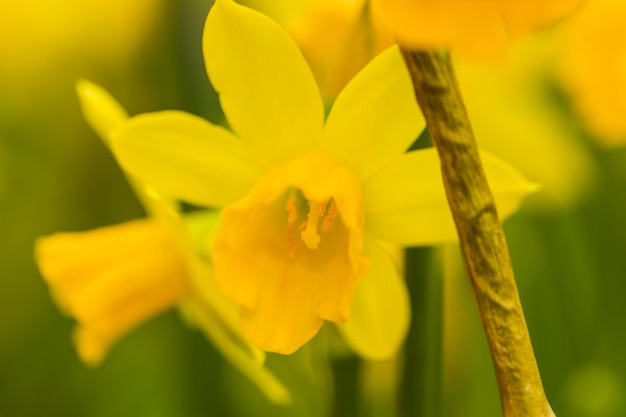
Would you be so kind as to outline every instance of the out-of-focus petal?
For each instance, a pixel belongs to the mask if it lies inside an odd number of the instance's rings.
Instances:
[[[112,140],[113,150],[117,158],[126,171],[143,182],[152,186],[161,193],[173,198],[177,198],[197,205],[219,207],[224,206],[243,197],[251,188],[259,173],[258,165],[242,142],[226,130],[190,114],[174,111],[165,111],[139,115],[130,119],[116,131]]]
[[[321,135],[324,117],[322,100],[311,71],[294,42],[278,24],[260,13],[237,4],[230,0],[218,0],[209,13],[205,26],[203,43],[206,68],[211,82],[220,96],[220,102],[228,120],[236,133],[248,144],[263,163],[270,165],[284,162],[293,157],[312,150]]]
[[[622,0],[590,0],[585,2],[574,16],[563,23],[560,28],[557,47],[559,62],[560,80],[571,97],[575,108],[583,117],[583,122],[598,141],[609,148],[626,144],[626,3]]]
[[[364,254],[371,262],[371,270],[357,285],[351,308],[350,318],[347,323],[338,327],[344,338],[351,348],[361,356],[371,360],[384,360],[391,359],[397,352],[404,340],[408,330],[410,319],[410,305],[407,290],[404,282],[389,254],[372,241],[367,241]]]
[[[366,0],[314,0],[297,15],[281,21],[299,46],[312,69],[325,100],[332,101],[345,86],[370,60],[393,44],[393,38],[380,21],[379,14],[374,12]]]
[[[363,185],[366,211],[366,232],[378,239],[405,245],[431,245],[457,239],[455,225],[448,204],[441,175],[439,159],[434,149],[411,152],[391,161],[388,165],[369,178]],[[530,183],[512,166],[500,159],[486,152],[481,152],[481,158],[501,219],[506,218],[516,210],[525,196],[536,189],[535,185]]]
[[[425,127],[425,122],[422,117],[414,95],[411,80],[398,47],[392,47],[380,55],[363,69],[346,87],[340,94],[334,104],[327,121],[321,147],[326,153],[354,171],[363,179],[369,175],[392,157],[404,153]]]
[[[499,13],[501,8],[497,5],[503,0],[475,0],[469,2],[465,0],[440,0],[436,1],[418,0],[375,0],[389,28],[395,35],[399,43],[415,48],[426,49],[448,49],[468,56],[492,59],[496,59],[503,56],[507,39],[507,35]]]
[[[568,14],[580,4],[582,0],[534,0],[521,2],[517,0],[475,0],[470,2],[465,0],[375,0],[390,28],[396,35],[399,42],[414,48],[427,49],[448,49],[467,56],[491,59],[502,58],[508,39],[513,38],[544,27]]]
[[[574,13],[581,4],[597,1],[595,0],[527,0],[523,1],[515,0],[503,0],[502,18],[508,34],[512,37],[524,35],[532,31],[546,27],[561,19],[567,18]]]
[[[94,131],[108,144],[111,133],[125,121],[128,117],[126,110],[105,90],[101,87],[93,83],[86,80],[80,80],[76,86],[77,93],[80,101],[82,111],[85,118]]]
[[[237,2],[239,3],[256,10],[270,17],[274,20],[282,24],[293,19],[298,16],[306,10],[319,1],[320,0],[301,0],[279,1],[257,0],[242,0]]]

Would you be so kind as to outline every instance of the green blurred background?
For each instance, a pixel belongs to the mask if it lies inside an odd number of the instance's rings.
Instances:
[[[373,368],[346,354],[327,362],[310,347],[289,358],[269,356],[269,364],[294,392],[294,405],[283,409],[267,404],[255,387],[228,365],[198,331],[187,329],[174,311],[159,317],[140,327],[116,346],[100,367],[91,370],[79,362],[71,342],[72,319],[61,316],[33,262],[33,242],[35,237],[59,231],[80,231],[113,224],[144,215],[113,158],[82,119],[74,91],[75,80],[83,77],[104,86],[133,114],[162,109],[181,109],[219,122],[222,118],[216,97],[205,76],[201,53],[201,31],[210,0],[137,0],[131,9],[125,1],[26,1],[22,3],[2,1],[0,59],[0,417],[52,416],[89,417],[259,416],[264,415],[305,416],[343,415],[354,400],[366,405],[375,402],[357,379]],[[626,415],[626,327],[624,321],[626,314],[626,149],[603,150],[590,135],[579,132],[577,138],[596,165],[596,180],[580,203],[564,208],[539,210],[531,202],[505,224],[520,293],[547,393],[557,415],[577,417],[616,417]],[[453,417],[501,416],[495,380],[480,322],[468,285],[461,274],[447,276],[444,287],[443,415]],[[393,406],[358,407],[362,416],[390,415]],[[555,97],[566,116],[573,118],[563,97]],[[444,250],[454,258],[458,249],[451,247]]]

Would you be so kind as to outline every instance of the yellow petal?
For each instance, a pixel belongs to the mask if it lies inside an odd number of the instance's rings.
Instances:
[[[128,118],[128,114],[125,110],[106,90],[95,84],[85,80],[81,80],[75,85],[84,117],[92,128],[100,137],[107,145],[110,139],[110,134]]]
[[[381,30],[379,15],[373,12],[366,0],[314,0],[298,11],[293,11],[290,19],[283,17],[279,22],[283,23],[302,51],[313,71],[324,98],[331,102],[353,76],[378,54],[393,44],[394,40],[386,30]]]
[[[263,0],[243,0],[238,2],[239,3],[251,8],[257,10],[270,17],[281,24],[292,19],[300,14],[309,7],[311,2],[315,2],[318,0],[293,0],[282,2]]]
[[[111,140],[115,130],[122,126],[125,121],[128,120],[128,115],[125,110],[106,90],[95,84],[85,80],[80,80],[76,86],[77,91],[84,117],[92,128],[97,133],[107,146],[111,146]],[[149,215],[155,214],[160,217],[158,212],[172,210],[174,205],[174,201],[166,201],[165,196],[159,195],[157,191],[133,178],[127,178],[136,195]]]
[[[264,350],[287,354],[293,352],[316,334],[325,319],[343,323],[347,320],[354,286],[367,269],[367,260],[362,257],[363,237],[363,213],[362,196],[359,182],[351,173],[328,158],[320,155],[306,155],[287,164],[273,168],[263,175],[247,197],[223,210],[222,227],[216,241],[214,254],[217,286],[228,296],[241,306],[240,316],[243,332],[253,344]],[[325,201],[326,211],[314,205]],[[319,219],[319,235],[314,234]]]
[[[526,0],[522,2],[517,0],[504,0],[502,15],[504,24],[510,36],[515,37],[526,34],[532,31],[543,28],[569,15],[577,9],[582,3],[593,3],[598,0],[591,0],[587,1],[583,0]]]
[[[399,42],[416,48],[429,49],[435,48],[448,49],[470,56],[490,59],[503,57],[507,40],[546,26],[569,13],[580,4],[582,0],[533,0],[529,1],[507,0],[440,0],[436,1],[420,0],[376,0],[390,28],[394,31]]]
[[[176,304],[190,293],[190,282],[184,258],[171,234],[159,223],[148,220],[139,220],[86,232],[70,233],[61,233],[38,239],[35,246],[36,259],[42,274],[62,309],[77,319],[79,326],[74,334],[79,354],[87,364],[98,364],[113,344],[129,331],[147,319]]]
[[[414,48],[427,49],[448,49],[470,56],[491,59],[498,58],[503,55],[507,37],[502,21],[499,15],[502,7],[498,4],[503,0],[440,0],[436,1],[418,0],[378,0],[377,6],[382,13],[390,29],[394,32],[398,42]]]
[[[414,95],[411,80],[398,47],[396,46],[387,50],[366,66],[346,87],[339,95],[333,106],[327,121],[321,146],[324,152],[358,173],[362,180],[387,161],[391,157],[404,153],[425,127],[425,123],[423,119]]]
[[[404,341],[408,330],[410,319],[410,305],[407,290],[404,282],[389,254],[372,241],[367,241],[364,254],[371,260],[371,271],[358,283],[352,304],[350,318],[347,323],[338,327],[349,346],[361,356],[371,360],[384,360],[391,359],[397,352]]]
[[[366,232],[378,239],[406,245],[430,245],[457,239],[455,226],[449,209],[441,175],[439,160],[435,150],[429,149],[409,153],[392,161],[363,184],[363,189],[366,208]],[[495,156],[483,151],[481,157],[483,164],[501,219],[508,217],[516,210],[525,196],[537,188],[530,183],[513,167]]]
[[[262,14],[234,3],[230,0],[218,0],[209,13],[205,27],[203,40],[205,61],[210,80],[219,94],[222,107],[231,126],[254,151],[264,163],[270,165],[284,162],[293,157],[313,149],[321,134],[324,116],[321,98],[312,74],[298,48],[280,26]]]
[[[244,196],[252,186],[258,174],[257,164],[248,152],[244,144],[229,132],[202,119],[186,113],[173,111],[165,111],[140,115],[132,118],[116,131],[112,141],[113,151],[125,170],[143,182],[149,184],[163,194],[198,205],[221,207]]]

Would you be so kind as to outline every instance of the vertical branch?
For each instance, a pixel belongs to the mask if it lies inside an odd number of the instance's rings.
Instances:
[[[449,203],[456,225],[468,278],[478,307],[488,342],[498,384],[504,417],[554,417],[544,393],[515,282],[507,246],[492,194],[487,182],[471,127],[451,65],[446,56],[435,52],[404,50],[402,52],[414,85],[415,94],[440,157],[443,178]]]

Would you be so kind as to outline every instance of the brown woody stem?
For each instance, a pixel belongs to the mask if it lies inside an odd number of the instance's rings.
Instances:
[[[401,49],[413,82],[415,94],[440,157],[442,173],[448,200],[456,225],[467,274],[479,311],[488,342],[498,384],[504,417],[555,417],[544,392],[516,286],[507,246],[492,194],[486,179],[470,123],[451,64],[446,56],[436,52]]]

